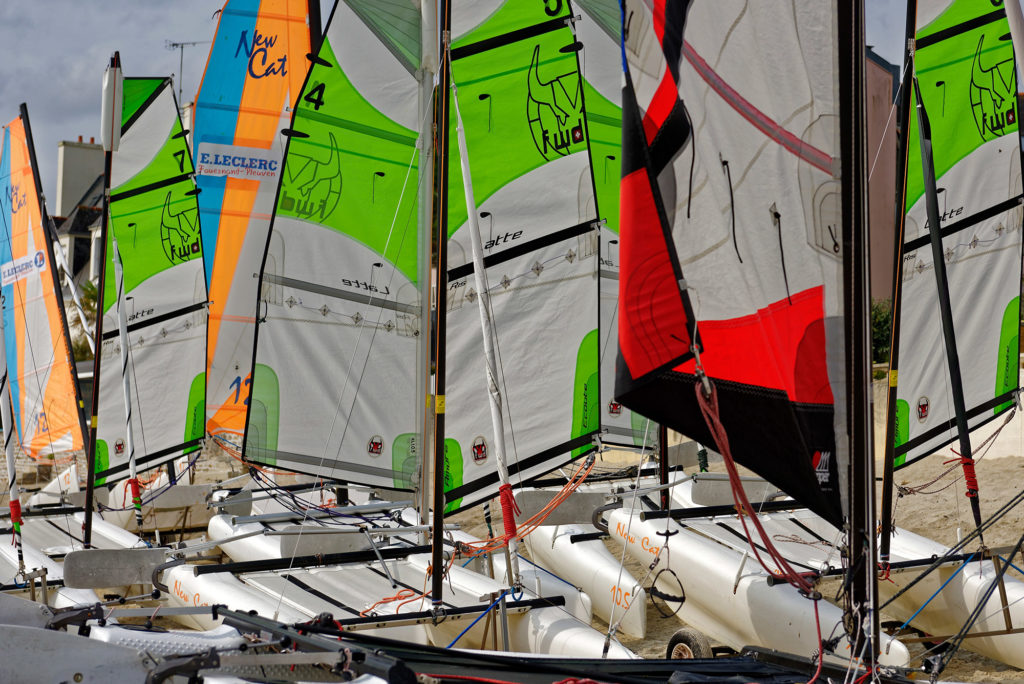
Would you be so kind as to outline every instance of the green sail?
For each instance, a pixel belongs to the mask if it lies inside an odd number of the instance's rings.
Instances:
[[[1021,168],[1014,52],[1006,16],[988,4],[957,0],[933,17],[919,9],[914,67],[931,127],[942,240],[969,429],[977,428],[1014,406],[1012,399],[1018,387],[1019,333],[1004,321],[1015,316],[1021,288]],[[891,433],[896,467],[914,462],[957,438],[954,420],[927,221],[917,118],[911,115],[908,139],[905,216],[897,333],[898,357],[896,420]]]
[[[169,78],[125,78],[120,147],[112,155],[109,224],[106,249],[107,261],[103,285],[103,332],[97,436],[98,452],[108,456],[97,460],[97,477],[100,482],[127,477],[126,416],[122,388],[112,241],[116,237],[124,270],[124,283],[129,342],[128,371],[136,460],[140,469],[151,468],[198,449],[204,434],[206,293],[193,164]]]

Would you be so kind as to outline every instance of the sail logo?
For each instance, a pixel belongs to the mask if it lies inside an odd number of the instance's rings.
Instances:
[[[540,46],[536,45],[528,72],[527,91],[527,116],[531,133],[537,149],[547,162],[570,154],[574,147],[584,142],[582,87],[579,75],[576,71],[565,73],[545,82],[540,75]]]
[[[161,244],[168,261],[172,264],[183,263],[201,255],[201,251],[197,207],[193,206],[178,213],[171,213],[171,193],[167,192],[161,214],[160,231]]]
[[[278,75],[282,77],[287,75],[287,54],[277,57],[271,57],[269,51],[275,47],[278,39],[277,35],[272,36],[264,35],[257,29],[254,33],[250,42],[247,31],[242,30],[234,57],[237,59],[243,52],[248,60],[247,70],[250,76],[255,79],[261,79],[268,76]]]
[[[378,435],[374,435],[368,440],[367,447],[367,453],[372,456],[380,456],[383,452],[384,444],[382,436]]]
[[[273,150],[200,142],[196,159],[196,173],[199,175],[261,180],[266,179],[274,180],[278,177],[280,164],[279,157]]]
[[[922,423],[926,422],[928,418],[930,410],[930,404],[929,399],[925,396],[921,396],[917,402],[916,413],[918,421]]]
[[[981,60],[985,36],[981,35],[971,67],[970,88],[970,103],[976,126],[983,141],[988,141],[1012,131],[1016,121],[1016,71],[1012,52],[1009,52],[1009,57],[987,68],[982,67]]]
[[[487,444],[485,438],[482,436],[477,436],[474,440],[471,446],[471,453],[475,464],[482,464],[486,462],[488,454]]]
[[[832,455],[830,451],[816,451],[811,459],[814,466],[815,472],[819,485],[827,485],[830,479],[830,463]]]
[[[0,282],[4,287],[23,279],[32,274],[45,270],[46,266],[46,261],[45,256],[41,250],[32,255],[19,258],[12,261],[6,262],[0,265]]]
[[[18,213],[27,203],[27,196],[25,192],[21,191],[20,185],[8,185],[6,195],[11,208],[11,214],[13,215]]]
[[[339,200],[342,186],[340,158],[334,133],[329,133],[329,154],[327,160],[322,160],[296,152],[294,146],[290,150],[285,172],[285,180],[282,184],[278,208],[306,219],[314,218],[323,221],[334,212]]]
[[[618,402],[611,400],[608,406],[608,413],[612,416],[620,416],[622,411],[622,405]]]

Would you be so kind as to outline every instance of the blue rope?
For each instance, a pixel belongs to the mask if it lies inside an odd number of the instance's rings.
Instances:
[[[539,565],[520,555],[519,558],[534,567],[550,575],[556,579],[574,588],[574,589],[578,588],[577,586],[565,579],[547,569]]]
[[[446,648],[452,648],[459,639],[464,635],[482,618],[486,615],[507,595],[511,592],[511,588],[506,590],[482,613],[467,626]]]
[[[1003,562],[1007,564],[1018,572],[1024,575],[1024,571],[1023,571],[1015,565],[1011,563],[1006,559],[1001,556],[998,556]]]
[[[973,560],[977,553],[974,553],[948,578],[932,596],[927,599],[917,611],[904,623],[896,631],[902,630],[944,589],[947,584],[951,581]]]

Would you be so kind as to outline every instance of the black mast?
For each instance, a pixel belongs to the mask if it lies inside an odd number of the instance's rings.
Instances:
[[[435,350],[433,475],[432,587],[431,592],[433,606],[438,610],[442,604],[444,567],[443,554],[443,516],[445,505],[444,487],[445,465],[445,386],[447,271],[447,211],[450,80],[450,56],[447,43],[450,35],[451,19],[451,3],[444,0],[441,12],[439,31],[439,84],[435,92],[434,128],[437,180],[435,185],[437,254],[435,288],[436,295]]]
[[[915,90],[927,214],[934,270],[936,281],[944,343],[950,380],[950,392],[953,403],[960,448],[960,456],[964,466],[967,494],[970,499],[973,516],[982,546],[984,542],[980,529],[982,521],[976,481],[973,477],[973,460],[967,422],[961,374],[943,251],[934,166],[933,162],[930,124],[922,99],[916,76],[913,80]]]
[[[57,238],[52,221],[47,211],[28,114],[27,105],[23,102],[20,106],[20,114],[25,131],[26,141],[40,209],[43,229],[46,240],[47,259],[50,264],[56,302],[61,314],[61,322],[64,339],[64,350],[69,361],[73,382],[73,388],[80,428],[83,438],[86,439],[88,434],[84,403],[82,399],[74,357],[70,344],[70,335],[61,285],[57,270],[53,247],[53,243]]]
[[[860,632],[851,635],[858,653],[865,638],[869,639],[868,662],[873,665],[878,648],[877,579],[875,571],[874,488],[874,468],[872,448],[871,383],[868,269],[865,79],[864,0],[839,0],[837,5],[841,170],[844,297],[848,395],[847,418],[849,437],[849,513],[848,522],[851,611],[868,619]]]
[[[914,54],[910,47],[916,32],[916,0],[909,0],[907,8],[904,68],[898,108],[899,122],[899,149],[897,159],[897,177],[900,181],[897,193],[897,212],[894,252],[889,374],[888,379],[886,432],[882,486],[882,500],[880,518],[880,537],[879,560],[883,570],[888,569],[892,526],[895,446],[892,436],[895,432],[899,347],[899,325],[902,302],[901,294],[903,269],[902,264],[906,209],[906,196],[909,144],[910,105],[911,101],[910,93]]]
[[[97,315],[94,335],[95,345],[90,431],[87,453],[87,480],[83,532],[83,544],[85,548],[91,548],[92,516],[94,501],[96,453],[96,432],[99,398],[101,355],[102,357],[104,287],[107,262],[107,241],[109,222],[110,183],[112,160],[111,142],[115,136],[114,126],[120,127],[121,123],[111,102],[111,130],[107,132],[109,136],[104,146],[104,185],[100,242],[100,270],[98,288]],[[110,60],[109,67],[113,69],[120,69],[119,52],[115,52]]]

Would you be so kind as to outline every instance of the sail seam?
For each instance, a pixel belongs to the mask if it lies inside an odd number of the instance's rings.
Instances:
[[[159,465],[164,461],[177,457],[177,453],[194,446],[199,446],[203,443],[203,438],[196,438],[182,443],[175,446],[169,447],[140,458],[136,458],[136,465],[141,466],[149,464],[152,467]],[[95,474],[97,480],[119,474],[127,470],[129,466],[127,462]]]
[[[517,462],[508,464],[509,477],[541,464],[559,454],[571,451],[584,446],[592,445],[593,441],[592,436],[599,431],[595,429],[585,434]],[[492,472],[469,483],[446,491],[445,495],[446,501],[453,501],[464,498],[498,481],[497,473]],[[558,463],[552,463],[549,471],[559,467],[564,464]],[[447,515],[457,511],[446,511]],[[469,503],[458,510],[468,507]]]
[[[896,456],[900,456],[940,435],[944,432],[955,429],[955,417],[954,417],[907,442],[896,447],[895,452]],[[968,419],[976,417],[997,406],[1014,400],[1018,389],[1013,389],[967,410],[965,414]],[[994,414],[981,423],[969,426],[971,430],[975,429],[999,416],[1001,414]],[[937,450],[957,439],[955,435],[932,449]],[[922,454],[908,462],[910,462],[926,455]]]
[[[143,194],[150,191],[160,189],[166,187],[188,180],[192,177],[193,173],[186,173],[142,186],[115,194],[111,194],[110,199],[111,203]]]
[[[121,126],[121,133],[122,136],[130,129],[155,100],[159,97],[171,81],[165,77],[157,87],[138,108],[134,114]],[[136,79],[128,78],[127,80],[148,80],[144,78]]]
[[[1006,11],[1001,9],[976,17],[973,19],[947,28],[932,34],[916,39],[915,44],[915,48],[919,50],[959,35],[981,27],[989,23],[1006,19]]]
[[[594,229],[595,225],[594,221],[587,221],[503,251],[499,253],[490,255],[484,258],[485,269],[527,254],[538,251],[544,248],[586,233]],[[448,270],[448,280],[458,280],[475,272],[472,262]]]
[[[362,304],[400,312],[414,314],[419,312],[419,306],[412,304],[405,304],[395,301],[363,294],[346,291],[324,285],[273,274],[264,274],[264,281],[273,284],[313,293],[326,295],[339,299],[351,301]]]
[[[509,45],[513,43],[542,35],[565,27],[570,18],[566,16],[544,22],[456,48],[451,49],[450,56],[453,61]]]
[[[190,306],[163,314],[154,318],[141,321],[131,324],[126,328],[129,333],[178,317],[186,315],[205,308],[207,302],[200,302]],[[107,340],[118,337],[119,333],[116,329],[103,334],[102,339]]]
[[[1024,193],[1011,198],[952,224],[940,230],[940,237],[944,238],[1019,206],[1024,200]],[[905,243],[904,251],[909,252],[920,248],[931,242],[928,234]]]

